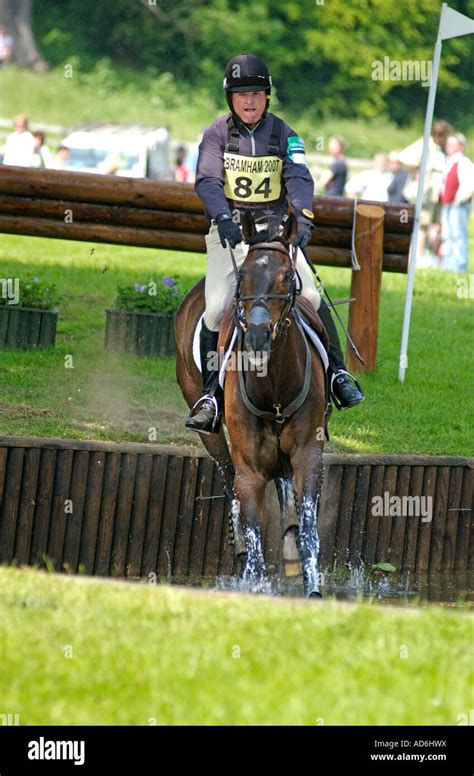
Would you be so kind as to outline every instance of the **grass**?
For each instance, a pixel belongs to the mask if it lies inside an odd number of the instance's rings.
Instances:
[[[430,607],[402,611],[363,603],[350,605],[329,601],[316,604],[227,593],[215,593],[85,578],[72,578],[31,570],[0,568],[0,664],[2,712],[20,715],[20,725],[225,725],[414,725],[457,725],[459,714],[469,714],[473,681],[471,616],[463,611]]]
[[[34,274],[50,282],[56,282],[64,296],[61,304],[56,347],[50,351],[34,352],[5,349],[1,351],[1,373],[0,415],[2,433],[118,440],[149,441],[149,428],[156,429],[157,442],[199,444],[199,439],[182,426],[187,410],[175,380],[174,359],[110,355],[103,351],[105,308],[113,304],[118,284],[145,282],[153,275],[179,275],[188,288],[204,273],[204,257],[199,255],[4,235],[0,252],[3,277],[23,277]],[[452,274],[421,269],[416,277],[408,366],[405,385],[398,384],[397,374],[406,277],[388,273],[383,278],[377,371],[362,378],[368,401],[349,412],[333,413],[330,427],[332,440],[327,449],[366,452],[444,454],[455,455],[472,453],[470,434],[474,421],[469,379],[472,351],[472,299],[458,298],[458,277]],[[348,296],[350,273],[346,270],[322,267],[322,275],[333,299]],[[66,368],[67,356],[72,356],[74,368]],[[453,392],[457,380],[459,397]]]

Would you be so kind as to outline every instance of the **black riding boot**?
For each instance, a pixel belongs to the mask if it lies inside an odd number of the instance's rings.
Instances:
[[[356,379],[347,372],[336,326],[332,318],[330,310],[323,298],[321,302],[318,312],[329,336],[329,350],[328,354],[329,366],[329,373],[332,399],[337,409],[346,409],[362,402],[365,398],[360,385]]]
[[[208,360],[212,353],[216,359],[218,336],[218,332],[211,331],[206,326],[203,318],[200,336],[200,353],[203,383],[203,395],[192,408],[189,416],[185,423],[186,428],[197,432],[209,434],[218,433],[220,425],[220,417],[222,402],[222,390],[218,383],[219,370],[208,369]]]

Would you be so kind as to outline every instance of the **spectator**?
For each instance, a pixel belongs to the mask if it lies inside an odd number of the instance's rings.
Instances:
[[[104,161],[97,165],[97,171],[103,174],[112,175],[116,175],[122,168],[122,161],[119,153],[112,152],[107,155]]]
[[[439,199],[446,162],[445,147],[447,138],[453,131],[452,127],[446,120],[439,120],[433,123],[429,146],[429,150],[426,170],[419,231],[417,264],[421,266],[430,266],[437,263],[436,257],[439,251],[441,226],[441,209],[439,203]],[[416,200],[418,184],[418,175],[423,147],[423,137],[419,139],[399,153],[400,162],[410,169],[410,175],[405,186],[404,195],[410,203],[414,204]],[[431,246],[434,256],[430,255],[428,251]]]
[[[329,169],[324,172],[320,179],[320,185],[325,191],[324,193],[329,196],[343,196],[346,182],[348,169],[345,158],[345,152],[344,141],[339,137],[335,136],[330,138],[328,146],[329,153],[333,157],[333,161]]]
[[[5,147],[4,165],[11,165],[28,167],[32,165],[35,143],[34,137],[28,130],[28,119],[26,114],[19,114],[14,119],[14,124],[15,130],[7,136]]]
[[[70,156],[70,150],[66,146],[60,145],[55,156],[51,165],[52,169],[61,170],[67,169],[67,163]]]
[[[347,182],[347,190],[348,196],[355,197],[359,197],[368,200],[379,201],[384,202],[388,200],[388,192],[387,190],[390,179],[390,175],[387,171],[387,158],[385,154],[378,153],[373,158],[373,168],[358,174]]]
[[[470,210],[473,191],[473,182],[474,168],[472,163],[464,154],[466,139],[460,132],[448,137],[446,144],[446,151],[448,159],[440,196],[440,200],[442,207],[442,269],[458,272],[466,272],[468,263],[468,218]]]
[[[50,168],[53,162],[52,155],[49,148],[45,143],[45,134],[41,131],[36,131],[32,133],[35,142],[32,163],[31,167],[40,168]]]
[[[189,178],[189,172],[184,163],[187,153],[185,145],[181,145],[176,149],[175,166],[175,170],[174,177],[176,182],[188,182]]]
[[[187,172],[187,181],[194,183],[195,179],[199,152],[199,146],[202,140],[206,128],[202,128],[198,134],[197,141],[190,146],[184,160],[183,164]]]
[[[13,45],[13,40],[7,29],[4,25],[0,25],[0,67],[4,67],[8,65],[12,59]]]
[[[387,189],[389,202],[396,203],[407,203],[408,200],[404,196],[403,191],[406,184],[409,173],[408,170],[402,168],[398,152],[392,151],[388,157],[389,170],[391,174],[391,179]]]

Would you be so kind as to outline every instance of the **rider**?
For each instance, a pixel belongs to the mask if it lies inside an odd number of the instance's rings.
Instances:
[[[250,209],[257,225],[268,226],[269,220],[280,223],[287,215],[290,204],[297,218],[298,230],[294,245],[303,249],[310,241],[314,218],[312,207],[314,183],[305,161],[304,141],[282,119],[268,112],[272,82],[266,64],[258,56],[243,54],[231,59],[225,70],[224,87],[230,114],[220,117],[205,131],[199,150],[195,187],[211,225],[206,237],[207,259],[205,290],[205,310],[200,337],[200,349],[204,393],[192,410],[185,427],[199,432],[210,433],[217,430],[222,394],[218,384],[218,372],[208,368],[208,357],[216,352],[220,320],[235,292],[235,278],[228,244],[233,248],[238,267],[244,262],[247,248],[242,242],[242,233],[239,225],[246,210]],[[320,316],[328,332],[330,343],[328,356],[332,381],[332,391],[342,409],[361,403],[365,397],[355,386],[346,370],[337,332],[328,307],[315,288],[313,277],[302,253],[298,249],[296,267],[302,282],[301,294],[310,300]]]

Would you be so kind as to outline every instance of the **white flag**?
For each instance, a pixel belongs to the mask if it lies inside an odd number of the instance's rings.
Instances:
[[[442,40],[465,35],[474,33],[474,20],[450,8],[450,7],[443,3],[440,30]]]

